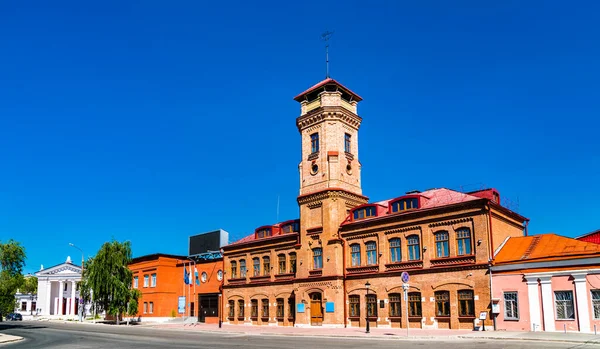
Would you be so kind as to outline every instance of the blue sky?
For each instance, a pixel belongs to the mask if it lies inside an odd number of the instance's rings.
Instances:
[[[599,228],[598,209],[600,159],[598,129],[600,78],[597,14],[600,4],[590,1],[567,7],[559,1],[446,2],[286,1],[161,2],[157,1],[35,2],[5,2],[0,5],[0,155],[0,240],[20,240],[28,251],[27,272],[62,262],[69,254],[77,262],[81,254],[67,244],[73,242],[92,256],[107,239],[131,240],[135,256],[157,252],[186,254],[188,235],[220,228],[230,231],[232,241],[252,232],[255,227],[277,221],[277,197],[281,198],[279,220],[298,218],[298,164],[300,160],[300,138],[294,123],[300,109],[292,97],[324,78],[324,46],[319,33],[334,29],[330,51],[332,76],[365,98],[358,108],[363,120],[360,136],[363,193],[375,201],[399,196],[408,190],[441,187],[469,190],[495,186],[510,207],[531,219],[530,232],[577,236]]]

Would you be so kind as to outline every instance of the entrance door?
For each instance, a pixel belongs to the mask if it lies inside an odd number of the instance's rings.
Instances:
[[[321,294],[319,293],[313,293],[310,295],[311,301],[311,325],[314,326],[322,326],[323,316],[322,301]]]
[[[65,298],[63,298],[62,308],[60,316],[61,315],[66,315],[67,299]]]
[[[213,323],[218,322],[217,317],[218,319],[218,295],[200,295],[200,304],[198,316],[200,322],[205,323],[207,317],[211,317],[215,318]]]

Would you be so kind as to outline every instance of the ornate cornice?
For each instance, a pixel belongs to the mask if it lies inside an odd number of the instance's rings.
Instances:
[[[368,198],[364,196],[349,192],[345,190],[341,189],[328,189],[314,193],[302,195],[297,198],[298,205],[306,205],[310,208],[315,208],[321,206],[323,201],[327,199],[330,199],[335,202],[338,198],[346,201],[346,203],[351,205],[356,206],[367,203],[368,202]]]
[[[398,233],[402,233],[415,230],[421,230],[421,227],[419,226],[407,226],[409,227],[405,227],[393,229],[388,230],[384,232],[385,235]]]
[[[462,218],[458,219],[432,223],[428,225],[430,228],[442,226],[451,226],[455,224],[471,222],[473,221],[473,217],[464,217],[466,218]]]
[[[346,237],[346,240],[350,240],[363,239],[371,237],[377,237],[378,235],[377,231],[372,233],[369,233],[352,236]]]
[[[314,126],[324,121],[333,120],[341,121],[347,125],[357,130],[360,126],[362,119],[357,115],[341,107],[320,107],[296,119],[298,130],[301,131],[309,127]]]

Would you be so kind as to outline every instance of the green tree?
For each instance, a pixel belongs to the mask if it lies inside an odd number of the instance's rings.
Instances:
[[[37,294],[38,282],[38,281],[37,277],[33,276],[25,276],[22,284],[19,289],[21,293],[28,294]]]
[[[2,316],[15,310],[15,294],[20,285],[23,283],[23,277],[22,272],[25,262],[26,257],[24,248],[20,243],[11,239],[6,243],[2,243],[0,240],[0,321],[2,321]]]
[[[139,297],[139,293],[132,289],[132,271],[127,267],[131,260],[131,246],[129,241],[123,242],[114,241],[104,243],[96,255],[85,263],[85,267],[83,277],[82,294],[85,299],[92,299],[95,307],[100,311],[104,310],[108,314],[115,316],[119,325],[120,316],[128,312],[127,305],[133,300],[136,304]]]

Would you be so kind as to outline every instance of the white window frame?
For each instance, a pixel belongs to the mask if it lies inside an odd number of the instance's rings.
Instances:
[[[157,275],[158,274],[154,273],[152,274],[151,275],[151,287],[156,287],[157,279]]]
[[[154,303],[153,302],[149,302],[149,314],[153,314],[154,307]]]
[[[134,279],[133,287],[136,289],[138,288],[139,283],[138,276],[135,276]]]
[[[147,274],[145,275],[144,276],[144,282],[143,287],[146,288],[149,286],[149,275]]]

